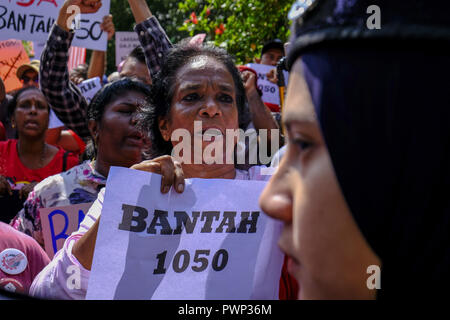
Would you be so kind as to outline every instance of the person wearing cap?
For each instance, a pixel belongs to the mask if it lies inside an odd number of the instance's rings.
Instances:
[[[450,183],[450,136],[448,126],[450,112],[448,95],[450,66],[449,60],[450,24],[448,17],[450,3],[442,1],[408,0],[344,0],[310,1],[298,0],[289,15],[292,20],[292,39],[287,61],[290,77],[283,117],[288,143],[281,164],[261,196],[260,204],[263,211],[285,224],[278,244],[290,258],[289,271],[299,280],[299,299],[431,299],[447,297],[450,283],[450,198],[448,194]],[[377,12],[382,12],[380,28],[374,28],[370,19],[376,19]]]
[[[281,59],[284,55],[284,45],[282,41],[278,39],[267,41],[264,45],[261,52],[261,58],[256,58],[255,61],[260,64],[275,66],[277,66],[277,64]]]
[[[37,88],[39,87],[39,75],[40,61],[38,60],[33,60],[29,63],[27,63],[20,66],[17,70],[16,74],[17,78],[21,81],[22,85],[23,88],[31,86],[33,86]]]

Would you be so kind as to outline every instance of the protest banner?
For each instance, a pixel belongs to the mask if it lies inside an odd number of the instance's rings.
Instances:
[[[5,41],[0,41],[0,76],[3,81],[5,85],[6,92],[10,92],[17,89],[22,87],[22,84],[16,75],[17,70],[20,65],[31,62],[20,40],[9,39]]]
[[[81,82],[78,86],[80,89],[83,96],[86,100],[88,104],[90,103],[92,99],[95,95],[102,87],[101,81],[99,77],[95,77],[95,78],[85,80],[85,81]]]
[[[185,191],[181,195],[172,190],[167,194],[160,193],[161,175],[126,168],[111,167],[108,178],[86,299],[146,299],[161,300],[184,299],[200,300],[229,299],[237,300],[258,299],[278,299],[279,284],[283,260],[283,255],[277,245],[282,224],[265,215],[258,206],[258,198],[266,183],[262,181],[211,179],[185,179]]]
[[[93,203],[86,203],[60,207],[44,208],[39,209],[39,213],[41,218],[42,230],[44,241],[45,250],[48,256],[52,259],[56,252],[62,248],[65,241],[72,233],[78,230],[80,224],[84,218],[85,215]]]
[[[140,45],[139,39],[136,33],[134,32],[116,32],[115,35],[116,57],[116,66],[120,66],[119,65],[127,56],[134,48]]]
[[[60,8],[61,8],[65,0],[11,0],[0,3],[0,40],[9,39],[17,39],[35,41],[46,41],[51,28],[58,16]],[[78,17],[79,22],[76,28],[75,35],[72,45],[95,50],[106,51],[107,41],[107,36],[100,28],[103,17],[109,13],[110,4],[110,0],[104,0],[101,7],[97,13],[93,14],[84,14]],[[73,14],[76,14],[74,10]]]
[[[260,64],[256,64],[252,63],[246,65],[251,68],[257,72],[258,76],[257,83],[258,83],[258,87],[262,92],[262,97],[263,102],[279,106],[280,102],[279,90],[278,85],[271,82],[267,79],[267,73],[277,67]],[[284,71],[286,86],[287,88],[288,79],[289,75],[288,72]]]

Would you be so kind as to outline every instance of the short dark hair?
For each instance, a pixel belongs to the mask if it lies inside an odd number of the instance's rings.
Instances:
[[[284,56],[284,46],[283,42],[279,39],[272,39],[274,40],[270,40],[265,43],[261,51],[261,57],[268,51],[272,49],[280,50]]]
[[[45,96],[39,88],[32,86],[28,86],[30,87],[24,87],[15,92],[12,99],[10,101],[8,105],[8,118],[11,118],[12,114],[13,115],[16,108],[19,97],[22,93],[27,92],[25,91],[35,90],[39,91],[46,99],[48,107],[48,111],[50,111],[50,106]]]
[[[88,78],[88,68],[89,68],[87,64],[81,64],[77,66],[70,71],[70,75],[71,77],[74,76],[82,78],[85,80]]]
[[[87,119],[97,121],[97,122],[101,121],[106,106],[114,99],[120,96],[129,91],[133,91],[145,94],[146,96],[150,96],[151,92],[150,87],[137,79],[125,77],[112,82],[107,84],[103,87],[96,93],[88,107],[87,112]]]
[[[145,54],[143,49],[142,46],[137,46],[131,51],[127,57],[127,59],[130,58],[134,58],[143,64],[146,64]]]
[[[202,56],[210,57],[223,64],[231,75],[234,81],[236,90],[236,100],[238,111],[239,128],[245,129],[250,121],[250,117],[247,105],[246,94],[240,73],[230,55],[224,50],[220,48],[208,45],[202,46],[195,46],[184,42],[177,45],[168,52],[160,71],[155,77],[153,81],[151,100],[151,108],[143,108],[138,116],[138,122],[141,129],[148,132],[152,141],[152,155],[157,156],[171,154],[172,149],[172,145],[170,141],[165,141],[159,129],[159,119],[169,114],[173,97],[176,80],[178,71],[195,57]]]

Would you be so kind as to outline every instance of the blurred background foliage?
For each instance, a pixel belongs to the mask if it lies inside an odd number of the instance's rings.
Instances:
[[[226,49],[229,53],[235,57],[238,64],[245,64],[260,56],[260,52],[265,41],[277,38],[283,41],[288,40],[290,23],[286,16],[294,0],[186,0],[182,1],[166,0],[147,0],[152,13],[157,17],[173,44],[184,38],[201,33],[206,33],[206,40]],[[135,24],[131,10],[126,0],[111,0],[111,13],[113,17],[116,31],[132,31]],[[107,75],[116,70],[115,61],[115,43],[114,39],[108,42],[107,65]],[[92,53],[88,51],[87,60]]]

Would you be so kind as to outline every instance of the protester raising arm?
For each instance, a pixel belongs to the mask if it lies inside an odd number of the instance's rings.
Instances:
[[[101,5],[101,1],[92,2],[90,5],[86,5],[84,1],[78,0],[66,0],[61,8],[56,22],[53,26],[41,57],[40,74],[40,85],[43,92],[58,117],[69,128],[76,132],[82,139],[87,140],[90,136],[86,121],[86,114],[87,102],[76,85],[69,81],[69,73],[67,65],[69,58],[69,49],[75,33],[70,28],[70,24],[69,17],[74,13],[67,9],[73,5],[79,6],[81,14],[88,13],[93,13],[97,12]]]
[[[136,25],[134,29],[138,36],[142,47],[143,47],[146,58],[147,66],[150,72],[151,79],[159,72],[163,62],[163,58],[168,50],[173,47],[164,30],[160,25],[157,19],[152,14],[145,0],[128,0],[131,9],[137,25]]]

